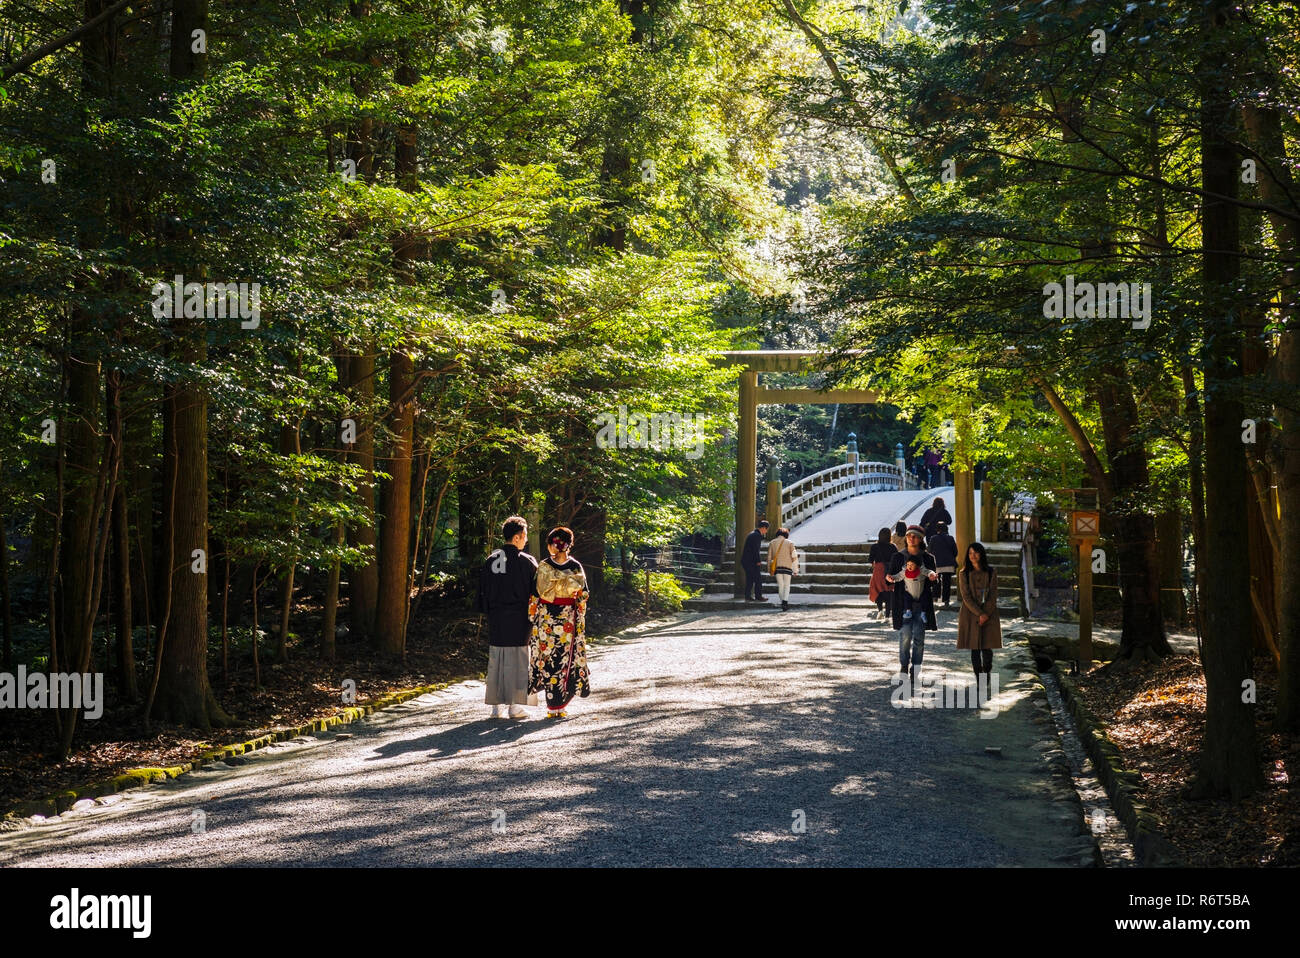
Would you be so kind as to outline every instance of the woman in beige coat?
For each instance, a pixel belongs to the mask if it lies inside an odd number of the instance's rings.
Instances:
[[[789,528],[780,528],[776,537],[768,546],[769,562],[777,583],[782,612],[789,609],[788,598],[793,575],[798,574],[798,557],[794,544],[789,540]]]
[[[1000,622],[997,606],[997,572],[989,565],[986,550],[982,543],[974,542],[969,546],[964,567],[958,575],[960,602],[957,649],[970,649],[972,666],[976,676],[978,692],[981,674],[991,676],[993,650],[1002,648]],[[988,696],[992,695],[991,678],[987,678]]]

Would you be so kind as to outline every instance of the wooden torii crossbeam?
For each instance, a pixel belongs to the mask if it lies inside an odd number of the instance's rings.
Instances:
[[[713,359],[718,365],[739,367],[738,425],[736,491],[736,525],[734,581],[734,598],[743,598],[745,588],[744,572],[740,564],[740,551],[745,537],[756,525],[757,408],[759,404],[874,404],[880,401],[874,390],[837,388],[818,390],[810,387],[773,389],[758,387],[758,373],[763,372],[811,372],[828,353],[808,350],[742,350],[718,353]],[[955,536],[961,558],[974,538],[974,483],[971,471],[954,469],[955,515]]]

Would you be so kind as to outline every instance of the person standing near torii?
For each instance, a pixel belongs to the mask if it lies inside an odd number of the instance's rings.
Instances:
[[[740,563],[745,575],[745,601],[751,600],[758,601],[765,601],[762,591],[762,573],[760,563],[763,542],[769,528],[768,520],[763,519],[758,522],[755,528],[745,538],[740,557]]]

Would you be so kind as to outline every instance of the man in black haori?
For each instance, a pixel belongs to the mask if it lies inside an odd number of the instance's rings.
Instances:
[[[527,542],[527,524],[521,516],[511,516],[503,522],[502,533],[505,544],[488,557],[480,572],[479,607],[488,617],[490,651],[486,682],[485,703],[492,706],[492,718],[506,717],[501,710],[509,705],[509,718],[526,720],[529,716],[523,705],[538,705],[537,695],[530,692],[530,646],[532,625],[528,614],[537,568],[537,561],[523,550]]]

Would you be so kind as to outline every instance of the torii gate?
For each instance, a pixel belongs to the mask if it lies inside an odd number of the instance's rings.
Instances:
[[[745,581],[739,553],[746,535],[755,528],[756,520],[757,404],[874,404],[879,401],[876,393],[870,390],[847,388],[817,390],[807,387],[778,389],[758,388],[758,372],[808,372],[813,360],[825,357],[825,352],[796,350],[723,351],[714,360],[721,366],[739,366],[738,428],[736,492],[736,558],[734,572],[734,597],[738,599],[744,595]],[[955,537],[957,542],[959,563],[963,561],[969,543],[975,541],[973,473],[967,468],[957,469],[954,463]]]

